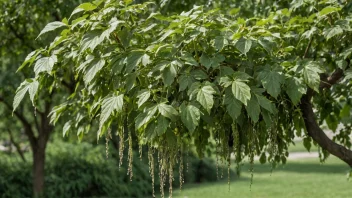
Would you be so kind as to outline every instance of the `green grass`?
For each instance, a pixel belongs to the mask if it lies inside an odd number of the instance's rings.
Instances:
[[[242,166],[242,174],[240,178],[233,178],[230,184],[230,191],[228,190],[227,177],[221,181],[212,183],[206,183],[185,185],[182,191],[174,189],[173,197],[180,198],[220,198],[235,197],[244,198],[248,197],[259,198],[298,198],[302,197],[313,198],[335,198],[342,197],[340,198],[352,197],[352,182],[347,181],[346,175],[350,168],[338,159],[331,156],[324,164],[320,164],[319,159],[306,159],[302,160],[288,161],[286,165],[278,167],[271,172],[271,166],[267,164],[266,165],[254,164],[254,177],[252,187],[250,184],[250,178],[249,165]]]

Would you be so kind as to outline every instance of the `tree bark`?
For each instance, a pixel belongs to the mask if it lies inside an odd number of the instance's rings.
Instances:
[[[37,142],[39,143],[35,146],[37,147],[33,149],[33,167],[32,171],[33,175],[33,192],[35,197],[41,197],[44,189],[45,173],[45,152],[46,142],[40,141]]]
[[[333,155],[339,158],[345,162],[351,167],[352,167],[352,151],[346,148],[345,147],[334,142],[328,137],[320,127],[316,121],[315,114],[313,111],[312,105],[308,96],[307,95],[302,97],[300,107],[304,120],[307,131],[309,136],[313,138],[313,140],[319,144],[322,148],[326,150]]]
[[[308,135],[324,149],[333,155],[339,158],[345,162],[352,168],[352,151],[339,144],[336,143],[329,138],[320,127],[316,120],[315,114],[311,103],[311,99],[315,94],[312,89],[308,89],[306,94],[301,98],[300,105],[300,110],[301,110],[305,125]],[[338,68],[327,78],[321,78],[321,82],[319,87],[320,91],[331,88],[335,84],[339,82],[344,76],[344,71]],[[347,59],[348,66],[349,68],[350,63],[350,59]]]
[[[46,102],[48,103],[45,103],[45,110],[43,113],[39,113],[41,120],[40,118],[40,123],[39,134],[37,138],[37,143],[33,149],[33,192],[35,197],[39,197],[43,195],[44,191],[45,173],[45,152],[48,140],[53,128],[50,124],[50,122],[47,116],[49,113],[50,107],[50,103]]]

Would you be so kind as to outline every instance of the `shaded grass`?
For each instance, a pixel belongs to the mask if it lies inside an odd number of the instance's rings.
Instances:
[[[345,163],[334,157],[330,157],[324,164],[320,164],[319,159],[309,159],[290,161],[284,166],[279,166],[271,172],[271,164],[264,165],[254,164],[254,176],[252,186],[251,183],[251,173],[247,170],[251,167],[247,164],[242,167],[242,174],[240,178],[233,176],[230,184],[230,192],[228,189],[227,179],[217,182],[185,185],[182,191],[174,190],[174,197],[186,197],[190,198],[195,197],[207,198],[238,197],[265,197],[272,198],[279,197],[298,198],[296,197],[323,198],[352,197],[352,183],[347,181],[346,174],[350,169]],[[226,171],[224,177],[227,178]]]

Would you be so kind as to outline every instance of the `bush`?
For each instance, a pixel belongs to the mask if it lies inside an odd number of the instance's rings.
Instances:
[[[136,152],[133,163],[133,180],[129,182],[129,177],[127,174],[127,162],[125,157],[123,165],[119,171],[118,159],[112,157],[105,159],[105,147],[101,145],[96,146],[86,143],[82,143],[78,145],[61,142],[55,142],[48,147],[46,156],[45,197],[144,197],[152,195],[151,179],[149,172],[148,163],[147,159],[139,160]],[[31,162],[25,162],[14,160],[14,156],[1,157],[0,168],[0,194],[3,197],[32,197],[32,185]],[[185,171],[184,178],[186,183],[209,181],[216,181],[216,169],[213,161],[209,160],[199,160],[195,155],[190,154],[188,158],[189,168],[189,172],[186,174],[186,160],[185,158],[184,171]],[[155,166],[155,191],[158,192],[159,188],[159,183],[157,169]],[[175,179],[174,186],[179,185],[178,178],[179,178],[177,165],[174,172]],[[117,152],[110,148],[110,153]]]

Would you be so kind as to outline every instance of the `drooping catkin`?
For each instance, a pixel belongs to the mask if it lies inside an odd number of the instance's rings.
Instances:
[[[182,190],[182,186],[184,182],[183,169],[184,169],[183,164],[183,145],[181,142],[180,147],[180,153],[179,158],[180,156],[179,172],[179,178],[180,186],[180,190]]]
[[[108,159],[109,155],[109,141],[111,138],[111,129],[109,128],[107,133],[106,134],[105,138],[106,144],[106,159]]]
[[[119,171],[121,167],[123,162],[124,148],[124,136],[125,130],[123,126],[118,127],[120,128],[119,133]]]
[[[127,175],[131,176],[130,177],[130,181],[132,181],[133,173],[133,156],[132,139],[131,130],[128,130],[128,139],[129,143],[128,154],[128,170]]]
[[[149,147],[148,150],[148,154],[149,168],[149,172],[152,179],[152,194],[153,198],[155,197],[155,187],[154,189],[155,184],[154,171],[154,149],[151,147]]]

